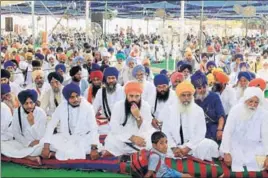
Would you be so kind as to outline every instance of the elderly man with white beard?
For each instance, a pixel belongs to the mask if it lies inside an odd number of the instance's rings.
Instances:
[[[51,88],[46,91],[41,101],[41,105],[40,107],[46,112],[49,117],[51,117],[55,110],[61,102],[63,100],[62,91],[63,87],[62,83],[64,79],[63,78],[61,75],[56,72],[51,72],[48,76],[48,81],[50,84]]]
[[[207,160],[211,161],[213,158],[217,158],[219,155],[217,142],[205,138],[206,132],[206,123],[205,119],[204,112],[201,107],[195,104],[193,96],[195,92],[194,86],[188,81],[184,81],[176,86],[176,93],[178,97],[176,101],[166,109],[163,111],[168,121],[163,123],[163,132],[166,133],[168,140],[168,146],[169,148],[168,155],[172,157],[183,157],[189,155],[193,155],[193,156],[203,160]]]
[[[129,154],[137,151],[141,149],[151,149],[151,143],[150,139],[151,135],[155,130],[151,125],[152,118],[151,113],[151,109],[148,103],[142,99],[142,95],[143,89],[140,83],[135,81],[131,81],[125,85],[124,90],[126,95],[126,99],[119,101],[114,105],[110,124],[111,130],[108,135],[105,141],[105,151],[103,155],[104,156],[112,155],[117,156],[125,154]]]
[[[162,74],[159,74],[155,76],[154,80],[154,84],[156,88],[156,94],[152,95],[149,105],[150,103],[153,118],[152,123],[153,127],[157,129],[161,129],[162,121],[163,123],[166,119],[166,116],[161,116],[160,114],[163,109],[165,109],[165,107],[173,104],[176,99],[176,95],[174,91],[169,87],[169,80],[167,76]]]
[[[268,114],[262,106],[264,98],[263,93],[260,88],[256,87],[248,87],[244,93],[243,102],[239,103],[231,109],[227,121],[223,135],[222,143],[220,149],[221,152],[224,156],[224,160],[227,165],[231,167],[233,172],[243,172],[246,165],[247,171],[260,171],[264,169],[268,170],[268,118]]]
[[[206,76],[200,71],[197,71],[196,73],[191,76],[191,83],[194,85],[195,89],[195,103],[200,106],[203,110],[205,115],[206,125],[207,129],[206,130],[206,138],[208,138],[218,142],[222,139],[222,135],[225,121],[225,114],[223,106],[220,97],[217,93],[210,91],[209,90]]]
[[[268,60],[264,60],[263,63],[263,69],[259,70],[257,73],[258,76],[263,79],[267,82],[268,80]]]
[[[150,102],[150,101],[152,97],[153,96],[154,96],[156,92],[155,87],[152,83],[146,80],[145,75],[145,67],[142,65],[139,65],[135,66],[132,72],[133,77],[134,77],[137,82],[141,83],[141,84],[143,87],[143,91],[142,96],[143,100],[148,101],[146,102]]]
[[[134,58],[130,56],[126,59],[125,65],[120,72],[119,78],[118,81],[122,86],[126,84],[127,82],[132,80],[136,78],[134,76],[133,78],[132,72],[134,67],[137,63],[137,60]]]

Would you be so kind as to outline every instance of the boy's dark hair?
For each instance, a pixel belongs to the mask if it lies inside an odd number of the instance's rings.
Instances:
[[[162,138],[166,138],[167,137],[164,133],[160,131],[157,131],[153,133],[151,137],[151,141],[153,144],[157,144],[160,139]]]

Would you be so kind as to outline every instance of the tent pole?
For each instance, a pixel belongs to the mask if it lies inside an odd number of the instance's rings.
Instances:
[[[181,15],[180,20],[181,27],[180,34],[180,50],[182,54],[183,49],[184,37],[184,29],[185,31],[184,26],[184,16],[185,8],[184,4],[185,6],[185,1],[183,0],[181,2],[181,12],[180,17]],[[176,67],[176,61],[174,58],[174,71]]]
[[[89,36],[89,5],[90,1],[87,0],[86,3],[85,16],[86,16],[85,18],[85,22],[86,24],[85,23],[86,29],[86,42],[88,40]]]
[[[35,15],[34,6],[35,2],[33,0],[31,3],[31,8],[32,22],[32,35],[33,47],[35,44],[35,26],[34,13]]]
[[[202,44],[203,45],[202,43],[203,39],[202,40],[203,36],[203,27],[202,29],[203,23],[203,18],[204,4],[204,0],[202,0],[201,16],[200,19],[200,32],[199,36],[200,34],[199,48],[200,52],[202,52],[203,48]]]

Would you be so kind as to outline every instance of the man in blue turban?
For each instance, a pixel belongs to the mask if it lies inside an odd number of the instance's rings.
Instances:
[[[155,90],[156,92],[151,91],[151,96],[152,96],[149,102],[149,103],[151,107],[151,112],[153,117],[152,124],[156,129],[161,129],[162,123],[164,122],[165,118],[165,116],[161,116],[161,110],[162,112],[165,107],[165,106],[170,105],[174,102],[176,98],[176,94],[175,93],[169,86],[169,79],[166,75],[160,74],[159,74],[155,76],[154,81]]]
[[[99,89],[93,102],[93,106],[96,113],[97,117],[103,120],[110,120],[112,108],[116,102],[121,100],[124,99],[124,94],[123,89],[118,83],[117,85],[118,74],[118,70],[114,67],[109,67],[104,70],[103,74],[104,78],[104,85],[103,87]],[[108,133],[109,130],[108,130],[103,131]]]
[[[142,65],[138,65],[136,66],[135,66],[132,72],[132,74],[136,81],[137,81],[142,84],[143,88],[142,99],[148,102],[149,102],[151,98],[155,93],[155,86],[152,84],[153,83],[146,80],[145,67]]]
[[[238,101],[243,97],[244,93],[244,92],[248,86],[249,83],[253,78],[250,72],[246,71],[242,71],[238,73],[237,79],[237,83],[235,88],[236,90],[237,101]]]
[[[218,142],[222,139],[222,135],[224,127],[225,119],[225,114],[223,106],[220,98],[219,95],[214,92],[209,91],[207,80],[206,76],[200,71],[196,71],[191,77],[191,81],[194,86],[196,91],[195,96],[195,101],[203,110],[205,114],[206,124],[206,138],[211,139]]]
[[[119,82],[122,86],[126,84],[127,82],[135,79],[132,74],[133,68],[137,65],[137,61],[136,58],[129,56],[126,60],[125,65],[120,72],[119,81]]]
[[[96,121],[93,107],[81,96],[81,92],[79,86],[73,83],[70,83],[63,88],[62,93],[65,99],[59,105],[56,109],[52,116],[52,120],[48,123],[46,133],[44,140],[44,147],[42,151],[42,155],[45,159],[54,156],[59,160],[80,159],[86,159],[86,155],[90,155],[92,160],[98,159],[99,155],[98,151],[99,141],[98,129]],[[53,133],[55,129],[59,124],[58,133],[54,134]],[[51,153],[55,151],[55,154]]]
[[[40,157],[43,146],[42,142],[45,134],[47,118],[45,112],[40,108],[36,104],[38,95],[35,90],[28,89],[22,91],[18,94],[18,98],[21,105],[18,109],[14,111],[12,122],[12,132],[15,140],[11,140],[6,142],[1,142],[1,153],[7,157],[18,158],[23,158],[31,160],[36,162],[41,165],[41,161]]]

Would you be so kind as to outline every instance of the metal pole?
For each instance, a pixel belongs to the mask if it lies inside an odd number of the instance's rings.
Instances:
[[[85,21],[86,25],[85,23],[86,31],[85,29],[86,33],[86,41],[88,39],[89,35],[88,36],[89,32],[89,5],[90,1],[86,1],[85,14],[86,18],[85,16]]]
[[[35,1],[32,1],[31,4],[32,20],[32,33],[33,47],[35,44],[35,25],[34,12],[35,14],[34,7]]]
[[[107,11],[107,2],[106,0],[105,7],[105,18],[106,16],[105,20],[105,24],[104,33],[106,37],[107,30],[106,32],[107,20],[107,16],[108,18]],[[105,39],[106,39],[106,38],[105,37]],[[106,43],[106,40],[105,41]]]
[[[149,26],[149,19],[147,19],[147,36],[149,33],[149,28],[148,30]]]
[[[248,29],[248,19],[250,18],[246,17],[246,32],[245,37],[247,37]],[[248,0],[247,1],[247,7],[248,5]]]
[[[203,27],[202,29],[203,23],[203,18],[204,4],[204,0],[202,0],[201,16],[200,19],[200,35],[199,33],[200,37],[199,46],[200,50],[199,48],[200,52],[202,52],[202,47],[203,49],[202,44],[203,38],[202,40],[203,36]]]
[[[185,1],[183,0],[181,2],[181,12],[180,16],[181,14],[180,21],[180,27],[181,25],[180,34],[180,48],[181,54],[183,50],[184,36],[184,30],[185,32],[184,23],[184,12],[185,8],[184,4],[185,6]],[[174,71],[176,67],[176,61],[174,58]]]

